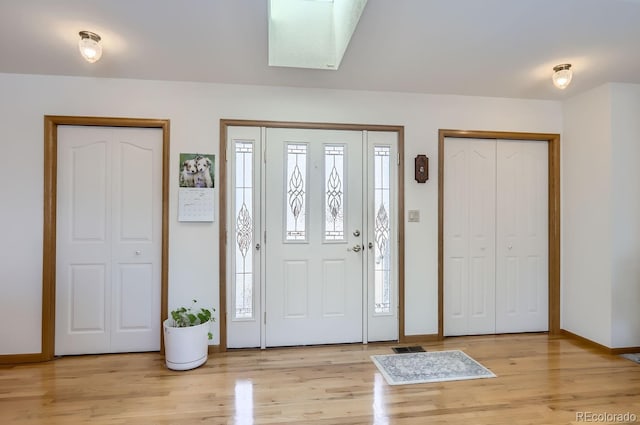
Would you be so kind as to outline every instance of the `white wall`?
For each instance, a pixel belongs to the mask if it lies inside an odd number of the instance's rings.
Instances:
[[[18,317],[22,325],[20,330],[10,327],[0,327],[0,354],[40,352],[43,180],[43,118],[44,114],[152,118],[167,118],[171,120],[171,164],[177,164],[179,152],[219,153],[219,120],[223,118],[405,125],[406,209],[421,210],[421,223],[406,223],[406,331],[408,335],[437,333],[437,132],[438,128],[560,133],[562,126],[562,108],[560,102],[494,98],[323,90],[169,82],[0,74],[0,122],[2,130],[0,144],[0,194],[3,198],[0,215],[0,309],[5,317]],[[218,223],[177,223],[177,168],[171,167],[170,221],[169,308],[188,302],[194,297],[204,304],[218,305]],[[431,157],[430,178],[427,184],[417,184],[413,179],[412,162],[419,152]]]
[[[640,303],[640,166],[640,85],[620,84],[607,84],[565,101],[563,112],[564,118],[562,162],[562,328],[611,348],[640,346],[640,315],[637,310]]]
[[[561,205],[562,213],[561,223],[562,263],[561,324],[562,328],[611,348],[611,281],[612,277],[611,250],[611,191],[612,170],[610,105],[611,97],[609,84],[589,91],[565,101],[563,110],[564,128],[561,143],[562,153],[561,177],[562,193]]]
[[[638,309],[640,305],[640,135],[640,85],[612,84],[611,88],[612,102],[613,178],[612,184],[613,226],[613,241],[612,264],[613,269],[612,302],[612,347],[640,347],[640,313]]]

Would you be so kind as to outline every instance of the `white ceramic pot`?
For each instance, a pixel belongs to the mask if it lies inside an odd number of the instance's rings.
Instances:
[[[208,322],[199,325],[188,327],[174,327],[168,326],[172,319],[166,319],[163,324],[164,333],[165,353],[166,366],[170,369],[175,370],[187,370],[196,368],[206,363],[208,356],[208,333],[210,328]]]

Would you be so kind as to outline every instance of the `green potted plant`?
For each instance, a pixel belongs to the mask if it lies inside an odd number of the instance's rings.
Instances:
[[[215,309],[201,308],[196,308],[197,301],[193,300],[191,307],[180,307],[171,311],[171,317],[165,320],[163,324],[165,348],[165,361],[168,368],[174,370],[187,370],[196,368],[207,362],[208,354],[208,340],[213,339],[210,330],[210,323],[215,321]]]

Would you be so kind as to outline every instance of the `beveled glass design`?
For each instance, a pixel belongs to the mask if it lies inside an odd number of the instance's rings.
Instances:
[[[325,200],[324,198],[325,207],[324,239],[327,241],[344,241],[344,191],[343,187],[344,173],[344,164],[345,146],[325,145]]]
[[[235,238],[235,307],[233,313],[235,319],[252,319],[254,315],[253,284],[253,252],[251,248],[253,244],[253,220],[252,216],[253,206],[253,143],[237,141],[235,145]]]
[[[374,300],[374,312],[378,314],[386,314],[391,313],[391,253],[389,237],[391,230],[391,222],[389,213],[390,201],[390,146],[375,146],[374,151],[374,203],[375,207],[374,220]]]
[[[237,233],[237,242],[240,252],[245,259],[246,255],[251,245],[252,239],[253,225],[250,214],[247,208],[245,203],[243,203],[237,217],[236,225]]]
[[[306,226],[306,186],[307,164],[307,145],[303,144],[287,144],[287,175],[285,191],[287,195],[285,208],[287,212],[286,217],[285,241],[305,241],[307,237]]]

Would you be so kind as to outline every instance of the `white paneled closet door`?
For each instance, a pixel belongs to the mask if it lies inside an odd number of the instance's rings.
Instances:
[[[498,223],[496,237],[496,333],[548,331],[548,147],[545,141],[513,141],[497,140],[497,209],[496,222]]]
[[[55,355],[145,351],[155,351],[160,349],[160,318],[162,218],[162,131],[157,129],[60,126],[58,131],[56,311]]]
[[[444,332],[446,336],[495,333],[495,202],[496,144],[495,140],[474,139],[447,139],[445,145],[444,190]]]
[[[446,336],[544,331],[548,330],[548,148],[546,142],[484,139],[462,139],[448,138],[445,143],[444,197],[444,332]]]

